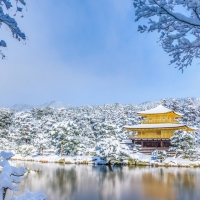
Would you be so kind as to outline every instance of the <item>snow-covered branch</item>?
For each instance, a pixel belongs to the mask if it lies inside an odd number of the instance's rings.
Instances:
[[[136,21],[142,18],[148,18],[149,20],[148,25],[138,26],[138,31],[142,33],[147,31],[148,32],[158,31],[160,34],[160,38],[161,44],[163,48],[172,58],[169,64],[175,63],[179,69],[183,71],[183,69],[189,65],[191,65],[194,58],[200,58],[200,49],[199,51],[200,43],[200,0],[133,0],[134,2]]]
[[[11,2],[16,2],[17,7],[16,8],[16,12],[22,12],[22,8],[17,6],[19,1],[21,4],[21,5],[25,6],[26,4],[24,0],[0,0],[0,27],[2,24],[6,24],[4,25],[8,26],[12,33],[13,37],[20,41],[21,39],[24,40],[26,39],[26,35],[22,32],[18,26],[18,25],[15,19],[11,17],[10,16],[9,14],[5,13],[3,7],[4,7],[8,10],[13,6]],[[5,47],[7,46],[5,41],[3,40],[1,40],[0,43],[0,47]],[[2,59],[6,57],[5,56],[0,50],[0,54],[2,58]]]
[[[0,162],[0,166],[3,168],[1,173],[0,176],[0,200],[3,200],[5,197],[7,189],[14,191],[18,190],[18,186],[14,183],[18,183],[21,182],[22,178],[21,178],[25,173],[26,171],[24,167],[19,167],[19,168],[11,166],[8,161],[14,154],[10,152],[1,151],[0,153],[0,157],[1,161]],[[46,196],[41,192],[32,193],[27,190],[24,194],[18,197],[13,197],[12,200],[22,200],[26,199],[39,200],[37,199],[45,200],[46,198]]]

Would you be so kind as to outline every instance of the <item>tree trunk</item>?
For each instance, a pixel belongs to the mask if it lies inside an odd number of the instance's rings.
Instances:
[[[60,155],[62,158],[63,150],[63,145],[61,145]]]
[[[0,191],[0,200],[4,200],[6,195],[7,188],[1,188]]]

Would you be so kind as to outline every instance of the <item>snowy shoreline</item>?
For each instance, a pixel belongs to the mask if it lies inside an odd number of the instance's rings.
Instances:
[[[200,167],[200,160],[195,161],[191,161],[188,159],[170,157],[166,158],[162,163],[158,162],[159,161],[152,160],[152,156],[140,153],[135,153],[129,158],[125,159],[121,162],[117,161],[111,159],[110,161],[101,160],[98,156],[65,156],[61,157],[56,155],[46,156],[34,156],[36,157],[28,156],[24,157],[20,155],[16,155],[11,158],[11,160],[24,161],[36,162],[45,163],[50,163],[71,164],[82,164],[103,165],[109,165],[107,164],[116,165],[143,166],[164,167]]]

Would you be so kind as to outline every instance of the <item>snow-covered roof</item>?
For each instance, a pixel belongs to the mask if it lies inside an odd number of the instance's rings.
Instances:
[[[137,114],[157,114],[168,113],[173,112],[178,115],[183,116],[183,114],[179,113],[167,108],[162,105],[158,105],[158,106],[152,109],[151,109],[144,111],[137,112]]]
[[[190,127],[185,124],[176,124],[166,123],[164,124],[141,124],[130,126],[124,126],[125,129],[139,129],[154,128],[171,128],[182,127],[186,127],[190,129],[196,130],[198,129],[194,127]]]

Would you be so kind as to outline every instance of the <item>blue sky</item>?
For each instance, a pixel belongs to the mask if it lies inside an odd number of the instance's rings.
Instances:
[[[65,102],[71,105],[76,106],[91,104],[101,104],[118,102],[121,103],[141,103],[145,101],[155,100],[164,98],[193,97],[200,97],[200,72],[198,61],[195,61],[192,66],[187,68],[183,74],[172,66],[168,65],[170,59],[157,42],[159,35],[156,33],[146,34],[140,34],[137,30],[138,24],[134,22],[134,8],[131,0],[62,0],[58,1],[48,0],[28,0],[28,9],[23,13],[25,17],[21,18],[19,12],[17,18],[20,27],[27,35],[27,43],[14,40],[8,28],[4,26],[0,29],[0,38],[6,41],[8,46],[3,52],[7,55],[6,59],[0,61],[0,106],[9,106],[20,103],[35,105],[42,104],[53,100]]]

